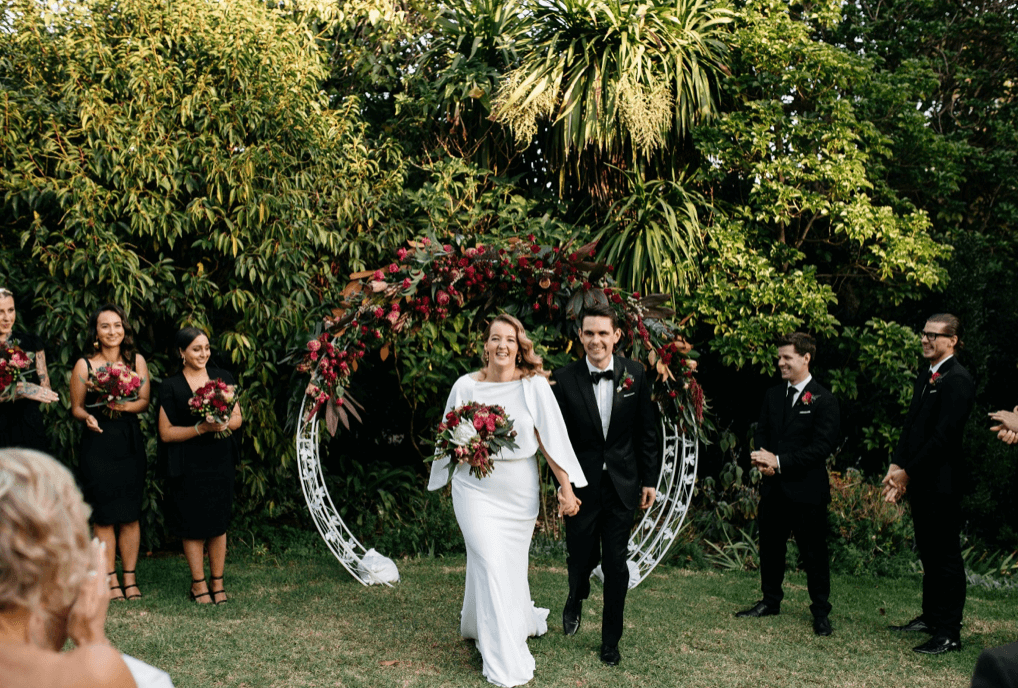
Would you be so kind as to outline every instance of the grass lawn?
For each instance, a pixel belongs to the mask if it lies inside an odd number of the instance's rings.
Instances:
[[[560,614],[566,588],[564,560],[539,557],[531,566],[532,595],[539,605],[551,607],[549,634],[528,641],[538,667],[530,686],[594,687],[637,686],[967,686],[980,649],[1018,640],[1018,594],[970,587],[962,636],[964,651],[933,658],[916,655],[910,649],[927,638],[922,634],[895,635],[885,625],[907,621],[919,612],[920,579],[866,579],[834,576],[832,593],[834,636],[820,639],[812,635],[804,575],[789,575],[781,616],[735,620],[733,613],[758,599],[758,576],[660,567],[628,597],[621,666],[609,669],[599,662],[601,596],[598,586],[584,608],[581,631],[571,639],[561,633]],[[118,649],[168,671],[178,688],[225,686],[252,687],[433,687],[485,686],[479,653],[457,633],[464,571],[464,557],[398,561],[403,581],[393,588],[361,586],[325,553],[285,559],[232,553],[226,574],[231,603],[217,607],[195,605],[186,599],[189,578],[183,557],[142,559],[137,568],[145,599],[137,603],[112,603],[107,630]]]

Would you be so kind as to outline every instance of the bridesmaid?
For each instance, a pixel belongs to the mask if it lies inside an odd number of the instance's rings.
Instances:
[[[27,353],[34,353],[34,369],[28,372],[18,384],[13,399],[0,403],[0,447],[23,447],[49,452],[40,405],[56,402],[60,398],[50,387],[45,354],[42,341],[33,335],[15,330],[17,315],[14,293],[0,286],[0,346],[14,343]]]
[[[190,600],[200,604],[220,604],[228,601],[223,581],[227,543],[226,532],[230,522],[234,490],[234,468],[236,456],[236,440],[234,436],[217,438],[215,433],[238,430],[242,423],[240,404],[235,404],[228,423],[216,424],[193,416],[187,403],[196,391],[212,379],[218,378],[230,385],[235,385],[233,377],[224,370],[209,366],[210,346],[207,335],[195,327],[185,327],[176,335],[176,346],[182,361],[182,370],[162,382],[160,392],[159,435],[166,448],[167,470],[167,520],[171,532],[182,538],[184,551],[191,573]],[[205,581],[203,547],[208,552],[211,587]]]
[[[144,357],[135,351],[133,331],[122,308],[113,304],[105,304],[93,313],[86,326],[90,351],[75,363],[70,380],[71,410],[73,417],[86,424],[80,447],[78,472],[85,501],[91,506],[94,533],[106,546],[107,567],[111,599],[141,599],[135,573],[140,545],[140,517],[147,465],[144,439],[141,432],[138,416],[148,408],[150,400],[149,372]],[[98,393],[88,388],[88,382],[99,367],[121,362],[139,375],[142,381],[136,400],[116,403],[97,409]],[[117,578],[115,560],[118,545],[123,569],[123,588]]]

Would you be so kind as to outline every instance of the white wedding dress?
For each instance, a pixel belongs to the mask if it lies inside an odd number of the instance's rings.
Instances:
[[[482,480],[470,475],[468,464],[457,466],[451,482],[455,513],[467,547],[466,579],[460,630],[463,637],[474,639],[483,661],[483,675],[494,685],[510,687],[525,684],[533,678],[536,663],[527,646],[527,638],[547,633],[548,609],[538,608],[531,598],[528,577],[530,543],[539,510],[539,481],[536,455],[539,449],[535,426],[550,457],[568,473],[574,486],[583,487],[587,484],[569,441],[561,413],[547,380],[540,376],[504,383],[480,382],[464,375],[456,382],[450,394],[444,414],[469,401],[502,406],[512,420],[519,448],[497,454],[493,472]],[[433,462],[429,490],[439,489],[447,483],[449,459]]]

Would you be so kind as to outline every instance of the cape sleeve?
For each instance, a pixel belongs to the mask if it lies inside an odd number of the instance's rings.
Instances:
[[[561,411],[547,379],[539,375],[523,379],[523,387],[525,399],[544,448],[553,461],[568,474],[570,482],[576,487],[585,487],[588,483],[569,440],[568,433]]]
[[[458,379],[451,390],[442,414],[442,418],[449,412],[469,400],[469,394],[472,387],[472,380],[466,374]],[[431,469],[428,487],[429,492],[443,488],[449,481],[449,465],[451,460],[447,457],[435,460],[431,464]]]

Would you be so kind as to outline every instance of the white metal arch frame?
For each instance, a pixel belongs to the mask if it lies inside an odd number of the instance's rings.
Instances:
[[[657,484],[657,499],[634,530],[629,541],[630,571],[639,570],[638,578],[631,575],[629,587],[635,587],[660,563],[681,529],[692,497],[698,458],[698,442],[678,434],[676,426],[662,423],[663,442],[661,471]],[[305,420],[305,408],[302,402],[296,436],[299,477],[306,502],[317,529],[332,553],[354,578],[364,585],[379,583],[390,584],[374,575],[362,562],[367,551],[348,528],[335,507],[324,481],[319,455],[319,422],[317,416]]]

